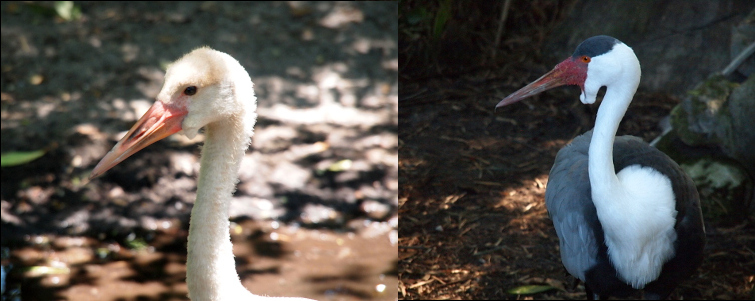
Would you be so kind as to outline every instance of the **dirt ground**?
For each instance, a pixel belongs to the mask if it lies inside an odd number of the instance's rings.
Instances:
[[[230,3],[200,2],[139,2],[75,3],[82,16],[66,22],[49,2],[3,2],[0,6],[2,21],[2,152],[45,150],[45,156],[24,165],[2,168],[2,232],[3,300],[186,300],[185,267],[189,215],[195,196],[200,138],[193,142],[176,135],[148,147],[93,182],[86,180],[95,164],[150,105],[162,85],[165,65],[197,47],[207,45],[237,58],[255,82],[259,115],[252,144],[242,165],[239,185],[231,206],[232,236],[237,269],[245,286],[257,294],[306,297],[321,300],[395,300],[397,283],[398,197],[398,92],[397,15],[396,2],[344,3],[322,2]]]
[[[400,34],[399,183],[399,299],[585,299],[584,287],[576,282],[562,266],[558,248],[558,239],[545,207],[544,198],[549,172],[557,152],[575,137],[593,127],[598,104],[587,106],[580,104],[578,87],[562,87],[507,107],[493,110],[498,101],[550,70],[555,63],[544,63],[539,49],[544,36],[558,24],[559,1],[539,1],[532,5],[514,2],[509,17],[519,27],[506,27],[497,58],[491,59],[487,52],[493,40],[498,12],[490,13],[490,8],[475,10],[474,5],[453,7],[455,14],[467,8],[476,20],[459,24],[440,35],[438,42],[423,34],[422,23],[409,18],[421,15],[420,1],[411,1],[417,5],[401,8],[399,25],[414,24]],[[735,222],[705,219],[707,242],[704,261],[695,276],[682,284],[669,298],[676,299],[755,299],[755,222],[751,218]],[[636,94],[618,130],[618,135],[634,135],[650,142],[660,134],[659,122],[680,100],[668,95],[641,91]],[[549,285],[555,288],[543,292],[528,294],[508,293],[512,289],[529,285]],[[569,56],[574,49],[563,49],[563,58]]]

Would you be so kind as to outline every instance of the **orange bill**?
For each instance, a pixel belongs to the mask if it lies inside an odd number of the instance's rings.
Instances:
[[[186,107],[174,105],[167,105],[160,101],[156,101],[153,105],[137,122],[129,131],[103,158],[96,166],[90,175],[90,179],[100,176],[104,173],[130,156],[151,144],[182,130],[182,122],[188,111]]]

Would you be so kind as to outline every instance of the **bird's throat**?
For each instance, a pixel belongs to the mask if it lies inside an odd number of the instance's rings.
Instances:
[[[234,132],[234,129],[243,129],[243,127],[230,124],[235,120],[230,119],[214,123],[206,126],[205,141],[202,151],[196,201],[192,210],[188,240],[187,281],[189,289],[189,297],[193,300],[216,300],[218,296],[233,294],[237,297],[241,290],[246,291],[241,284],[236,270],[229,230],[229,206],[238,178],[238,171],[245,152],[249,144],[250,137],[242,131]]]
[[[598,111],[589,149],[589,159],[588,164],[593,200],[599,206],[598,202],[607,198],[608,195],[615,193],[621,188],[620,183],[616,174],[613,159],[613,146],[616,134],[620,123],[627,109],[633,95],[633,90],[628,99],[626,93],[620,93],[618,89],[607,89],[606,93],[600,106]]]

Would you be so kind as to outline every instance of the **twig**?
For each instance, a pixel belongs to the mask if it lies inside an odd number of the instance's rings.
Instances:
[[[722,75],[727,76],[733,72],[737,68],[748,58],[755,52],[755,42],[753,42],[740,53],[722,72],[721,71]]]
[[[492,51],[492,57],[495,58],[497,49],[499,46],[505,22],[506,21],[511,2],[511,0],[506,0],[502,9],[501,16],[497,32],[496,37]]]

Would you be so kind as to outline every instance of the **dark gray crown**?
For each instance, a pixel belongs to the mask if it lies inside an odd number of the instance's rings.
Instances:
[[[612,50],[616,44],[621,43],[618,39],[609,36],[603,35],[591,37],[582,42],[576,49],[572,57],[577,57],[585,55],[589,57],[595,57],[606,53]]]

